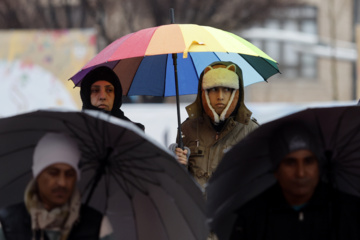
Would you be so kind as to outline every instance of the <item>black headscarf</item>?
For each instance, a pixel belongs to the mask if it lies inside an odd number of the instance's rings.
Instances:
[[[122,104],[122,87],[119,79],[115,72],[109,68],[105,66],[101,66],[92,70],[82,79],[81,84],[80,94],[83,105],[82,108],[83,109],[97,110],[105,112],[111,115],[119,118],[124,120],[132,122],[130,119],[125,116],[123,112],[120,108]],[[99,108],[92,105],[90,96],[91,94],[91,87],[93,83],[101,80],[106,81],[110,83],[114,86],[114,93],[115,95],[114,100],[113,107],[110,112]],[[134,123],[143,130],[144,130],[144,126],[139,123]]]

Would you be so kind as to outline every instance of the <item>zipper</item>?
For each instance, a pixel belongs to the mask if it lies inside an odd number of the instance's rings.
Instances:
[[[299,214],[299,221],[303,221],[304,219],[304,215],[302,211],[300,211]]]

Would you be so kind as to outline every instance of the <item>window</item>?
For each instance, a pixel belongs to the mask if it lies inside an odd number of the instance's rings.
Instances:
[[[256,26],[270,30],[274,30],[272,37],[261,38],[257,37],[252,38],[251,35],[249,37],[243,36],[248,40],[261,49],[277,61],[280,65],[280,71],[283,73],[278,77],[293,78],[303,78],[314,79],[317,75],[317,56],[307,53],[301,51],[301,41],[299,41],[301,34],[317,35],[317,10],[315,7],[305,6],[298,6],[284,9],[274,10],[269,18],[259,25]]]

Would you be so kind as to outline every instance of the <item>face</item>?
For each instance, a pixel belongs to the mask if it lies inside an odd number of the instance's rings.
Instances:
[[[220,115],[226,107],[228,103],[231,96],[232,92],[233,89],[224,87],[215,87],[208,90],[208,94],[211,106],[212,106],[217,114]]]
[[[68,202],[73,192],[77,178],[76,172],[74,168],[67,164],[60,163],[58,164],[53,164],[48,167],[41,172],[37,178],[36,181],[38,189],[38,193],[41,200],[47,210],[51,210],[52,208],[57,207],[63,205]]]
[[[114,90],[114,86],[110,83],[106,81],[102,80],[99,80],[91,85],[91,96],[90,94],[91,104],[94,106],[107,111],[111,111],[113,107],[115,96]]]
[[[316,157],[311,151],[307,150],[297,150],[285,156],[281,162],[275,174],[275,178],[276,177],[281,187],[285,197],[291,205],[299,205],[304,203],[308,201],[311,197],[318,183],[319,179],[319,169],[318,162]]]

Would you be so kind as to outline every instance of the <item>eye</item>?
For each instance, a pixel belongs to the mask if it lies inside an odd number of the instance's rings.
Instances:
[[[57,176],[59,173],[60,172],[56,169],[51,169],[47,170],[47,173],[52,176]]]
[[[97,88],[92,88],[91,91],[91,93],[98,93],[99,91],[99,89]]]
[[[68,171],[65,173],[66,177],[75,177],[76,176],[76,172],[73,170],[69,170],[71,171]]]
[[[287,166],[292,166],[296,164],[296,160],[292,158],[287,158],[283,159],[281,163]]]
[[[114,92],[114,89],[110,88],[107,88],[106,91],[107,93],[111,93]]]
[[[216,92],[218,90],[216,88],[212,88],[208,90],[211,92]]]
[[[305,163],[308,164],[313,164],[317,162],[317,159],[314,157],[309,157],[305,159]]]

